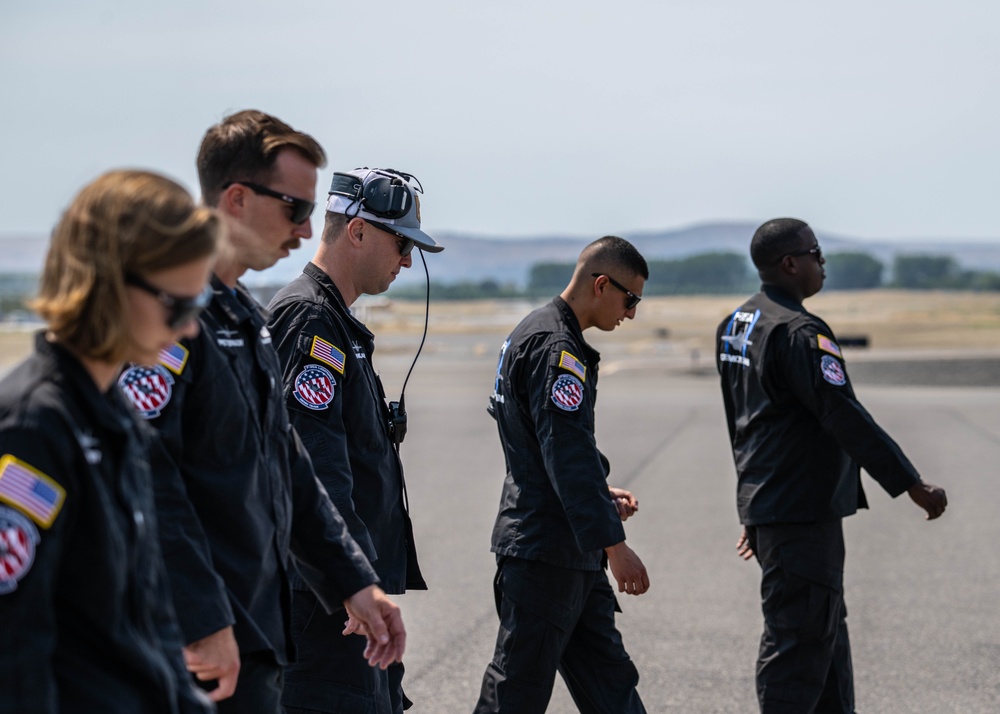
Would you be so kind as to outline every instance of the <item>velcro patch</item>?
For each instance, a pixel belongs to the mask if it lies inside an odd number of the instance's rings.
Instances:
[[[54,480],[34,467],[10,454],[5,454],[0,460],[0,500],[9,504],[22,511],[45,529],[51,526],[59,512],[65,499],[65,490]]]
[[[839,358],[843,358],[840,346],[830,338],[824,335],[817,335],[817,345],[819,349],[834,355]]]
[[[144,419],[152,419],[158,417],[171,398],[174,380],[164,367],[160,365],[150,366],[134,365],[121,374],[118,381],[119,387]]]
[[[581,379],[584,383],[586,379],[586,366],[580,360],[570,353],[564,350],[561,353],[558,366],[571,372]]]
[[[314,364],[306,365],[295,380],[293,393],[297,401],[310,410],[322,410],[327,408],[334,398],[336,381],[332,373],[324,367]]]
[[[577,411],[583,400],[584,390],[582,382],[573,375],[565,374],[560,374],[554,383],[551,392],[551,398],[554,405],[560,409],[566,411]]]
[[[40,540],[38,532],[33,523],[16,510],[0,505],[0,596],[16,590],[17,584],[29,571],[34,561],[36,547]]]
[[[846,382],[846,375],[842,363],[834,357],[829,355],[823,355],[820,365],[821,373],[824,380],[835,386],[843,386]]]
[[[323,339],[318,336],[314,336],[309,355],[329,365],[342,374],[344,374],[345,368],[345,353],[331,343]]]
[[[159,355],[159,363],[177,375],[181,375],[188,360],[189,352],[184,346],[175,342],[172,346],[161,351]]]

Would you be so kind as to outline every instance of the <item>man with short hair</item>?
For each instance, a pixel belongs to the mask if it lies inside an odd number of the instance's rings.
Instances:
[[[290,573],[295,568],[328,612],[345,605],[368,632],[368,661],[385,667],[402,656],[406,638],[398,609],[377,586],[377,577],[315,476],[307,454],[290,423],[283,403],[280,366],[261,309],[238,280],[248,269],[267,269],[312,234],[308,220],[313,207],[317,169],[326,162],[322,148],[309,136],[262,112],[250,110],[233,114],[206,132],[197,160],[203,195],[225,218],[227,234],[214,269],[212,302],[202,315],[200,334],[163,350],[158,370],[168,389],[142,397],[139,389],[129,395],[142,414],[159,430],[161,447],[152,455],[162,541],[179,621],[186,641],[185,656],[189,670],[201,681],[219,680],[213,692],[221,713],[279,713],[283,671],[293,652],[289,630]]]
[[[847,374],[843,353],[828,325],[803,307],[803,300],[821,291],[825,277],[824,261],[816,236],[805,222],[784,217],[763,223],[754,234],[749,252],[763,282],[760,292],[724,319],[718,328],[716,358],[738,478],[737,506],[744,529],[736,548],[745,559],[756,556],[762,570],[762,606],[765,624],[757,664],[757,695],[763,714],[810,714],[814,712],[854,714],[853,676],[843,594],[844,541],[841,520],[867,505],[858,467],[863,467],[893,498],[904,492],[933,519],[942,515],[948,502],[942,488],[923,482],[911,463],[856,399]]]
[[[383,294],[401,270],[412,265],[412,248],[435,253],[443,249],[420,228],[419,184],[409,175],[394,170],[366,169],[334,174],[321,244],[301,275],[275,295],[268,308],[272,315],[269,326],[284,368],[285,400],[292,421],[310,454],[317,474],[389,593],[402,593],[409,589],[427,589],[417,563],[406,499],[396,428],[386,400],[383,385],[372,363],[376,337],[349,309],[361,295]],[[361,655],[365,640],[344,634],[346,615],[342,610],[328,615],[316,612],[316,596],[304,587],[293,592],[292,621],[301,658],[288,669],[283,700],[285,712],[372,712],[398,714],[410,706],[402,691],[403,663],[392,664],[385,672],[367,667]]]
[[[542,713],[546,710],[558,669],[580,711],[609,714],[646,712],[636,689],[639,674],[624,648],[614,623],[617,601],[604,569],[608,562],[621,592],[637,596],[648,591],[649,579],[641,560],[626,543],[622,522],[637,511],[638,502],[630,492],[607,486],[610,464],[596,446],[594,422],[599,355],[584,339],[583,332],[592,327],[611,332],[625,319],[633,319],[648,273],[646,262],[632,244],[619,237],[606,236],[588,245],[581,253],[569,284],[558,297],[524,318],[502,345],[489,412],[496,419],[507,471],[491,544],[498,563],[495,588],[500,624],[493,660],[485,671],[476,712]]]

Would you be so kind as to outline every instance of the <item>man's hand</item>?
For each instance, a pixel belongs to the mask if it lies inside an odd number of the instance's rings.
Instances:
[[[401,661],[405,648],[406,634],[399,607],[392,602],[381,589],[374,585],[370,585],[344,601],[349,617],[343,634],[357,633],[365,635],[368,641],[364,654],[370,666],[377,666],[384,670],[394,662]]]
[[[609,486],[610,493],[619,515],[622,521],[626,521],[631,516],[637,512],[639,506],[638,501],[632,493],[624,489]]]
[[[232,696],[235,691],[240,667],[239,651],[233,632],[233,628],[229,626],[202,639],[191,643],[182,649],[186,668],[200,681],[218,680],[218,686],[207,693],[211,700],[217,702]]]
[[[641,595],[649,589],[650,584],[646,569],[638,555],[623,542],[605,549],[611,570],[618,584],[619,592],[635,595]]]
[[[751,548],[745,527],[743,527],[741,534],[736,543],[737,553],[740,557],[746,561],[754,557],[754,552]]]
[[[913,502],[926,511],[926,519],[930,520],[937,518],[943,514],[947,505],[947,498],[944,490],[937,486],[921,481],[910,487],[907,492]]]

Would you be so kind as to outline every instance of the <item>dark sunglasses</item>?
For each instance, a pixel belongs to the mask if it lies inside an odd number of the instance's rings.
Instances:
[[[397,240],[397,244],[401,257],[406,257],[411,253],[415,244],[413,240],[402,234],[394,230],[388,225],[372,221],[367,221],[380,229],[395,236]]]
[[[300,225],[306,222],[309,218],[315,207],[315,202],[287,195],[258,184],[244,181],[232,181],[223,185],[223,190],[234,184],[238,184],[246,187],[252,190],[255,194],[262,195],[278,199],[290,205],[292,209],[291,220],[294,223]]]
[[[167,325],[172,330],[179,330],[196,318],[211,302],[213,295],[213,290],[210,284],[206,285],[199,295],[192,297],[175,296],[152,285],[136,273],[126,273],[124,277],[125,284],[135,287],[155,297],[158,302],[168,310]]]
[[[818,245],[806,250],[785,254],[776,262],[780,262],[785,257],[798,257],[810,254],[813,254],[817,260],[822,260],[822,251],[819,245]]]
[[[642,298],[629,290],[624,286],[608,275],[604,275],[612,285],[626,294],[627,298],[625,304],[626,311],[634,308],[638,305]],[[599,273],[592,273],[592,277],[597,278],[603,275]]]

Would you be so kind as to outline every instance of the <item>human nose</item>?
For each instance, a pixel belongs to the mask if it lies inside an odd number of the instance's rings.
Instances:
[[[413,262],[412,257],[412,253],[408,253],[407,255],[401,257],[400,265],[405,268],[410,268]]]
[[[312,237],[311,220],[307,220],[301,224],[297,224],[293,230],[293,236],[300,239],[308,239]]]
[[[177,331],[180,338],[193,338],[198,335],[200,328],[199,320],[196,317],[189,320]]]

